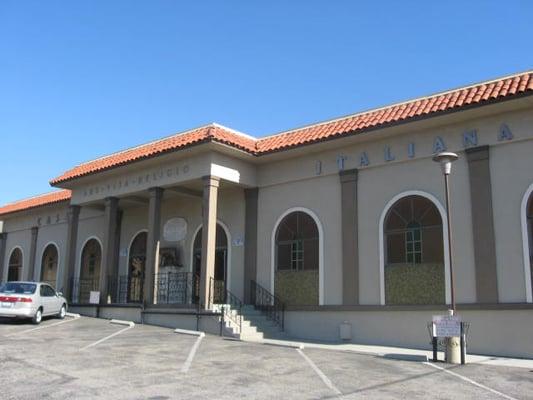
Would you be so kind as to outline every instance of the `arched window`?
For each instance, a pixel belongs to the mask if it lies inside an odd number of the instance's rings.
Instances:
[[[18,281],[22,279],[22,275],[23,257],[21,249],[17,247],[12,251],[9,259],[8,274],[8,281]]]
[[[82,251],[81,260],[81,266],[79,284],[79,303],[85,303],[89,301],[90,291],[97,291],[99,287],[100,271],[102,251],[100,244],[96,239],[93,238],[87,241]]]
[[[147,232],[140,232],[135,237],[131,244],[129,251],[129,263],[128,286],[128,302],[142,302],[142,294],[146,260],[147,238]]]
[[[445,304],[445,289],[443,231],[441,216],[435,204],[425,197],[414,195],[405,197],[397,201],[389,210],[384,220],[385,248],[385,300],[387,304]]]
[[[318,286],[319,282],[319,231],[314,219],[308,214],[302,211],[295,211],[284,217],[277,227],[275,238],[275,264],[276,268],[275,275],[275,294],[288,304],[311,305],[318,304],[319,296]]]
[[[56,282],[57,273],[58,265],[58,251],[57,247],[53,244],[48,244],[43,253],[41,265],[41,281],[46,282],[55,288]]]

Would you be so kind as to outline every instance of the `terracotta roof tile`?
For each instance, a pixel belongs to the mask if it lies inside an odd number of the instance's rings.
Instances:
[[[63,202],[70,200],[71,196],[71,190],[59,190],[30,198],[11,203],[4,206],[0,207],[0,215],[3,215],[27,210],[46,205]]]
[[[285,132],[259,139],[254,138],[216,124],[205,126],[113,154],[76,166],[50,182],[54,185],[84,176],[191,146],[199,143],[214,142],[225,144],[257,156],[337,137],[356,134],[369,129],[421,116],[460,108],[473,104],[481,104],[488,101],[502,99],[528,92],[533,92],[533,71],[520,74],[447,92],[349,116]],[[72,193],[68,190],[61,190],[6,205],[0,208],[0,215],[3,215],[70,200]]]
[[[76,178],[168,152],[178,150],[195,144],[212,141],[222,143],[239,149],[256,156],[295,147],[300,145],[313,143],[335,137],[358,133],[365,130],[433,113],[443,112],[473,104],[481,104],[487,101],[501,99],[533,90],[533,72],[528,72],[475,85],[399,104],[297,129],[259,139],[255,139],[215,124],[192,130],[79,165],[51,181],[53,186]]]

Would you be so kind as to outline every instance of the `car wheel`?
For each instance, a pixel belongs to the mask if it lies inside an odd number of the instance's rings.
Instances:
[[[40,307],[36,312],[32,319],[32,323],[37,325],[41,323],[42,319],[42,310]]]
[[[66,307],[67,306],[63,305],[62,306],[59,313],[58,314],[58,318],[60,319],[64,319],[66,315]]]

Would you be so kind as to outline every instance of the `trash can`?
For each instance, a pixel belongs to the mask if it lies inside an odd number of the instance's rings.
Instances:
[[[351,341],[352,337],[352,326],[349,322],[345,321],[339,325],[339,331],[340,339],[344,341]]]

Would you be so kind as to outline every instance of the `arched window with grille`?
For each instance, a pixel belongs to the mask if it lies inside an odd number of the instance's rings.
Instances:
[[[85,244],[82,251],[80,277],[78,283],[78,288],[76,288],[79,294],[79,303],[87,303],[89,300],[91,291],[97,291],[99,287],[100,272],[102,252],[101,246],[98,240],[91,238]]]
[[[285,216],[278,224],[275,236],[275,294],[288,304],[315,305],[319,303],[319,231],[315,220],[307,213],[303,211],[294,211]]]
[[[400,198],[387,212],[384,223],[385,283],[385,304],[445,304],[445,278],[443,232],[442,219],[438,209],[432,201],[422,196],[413,195]]]

